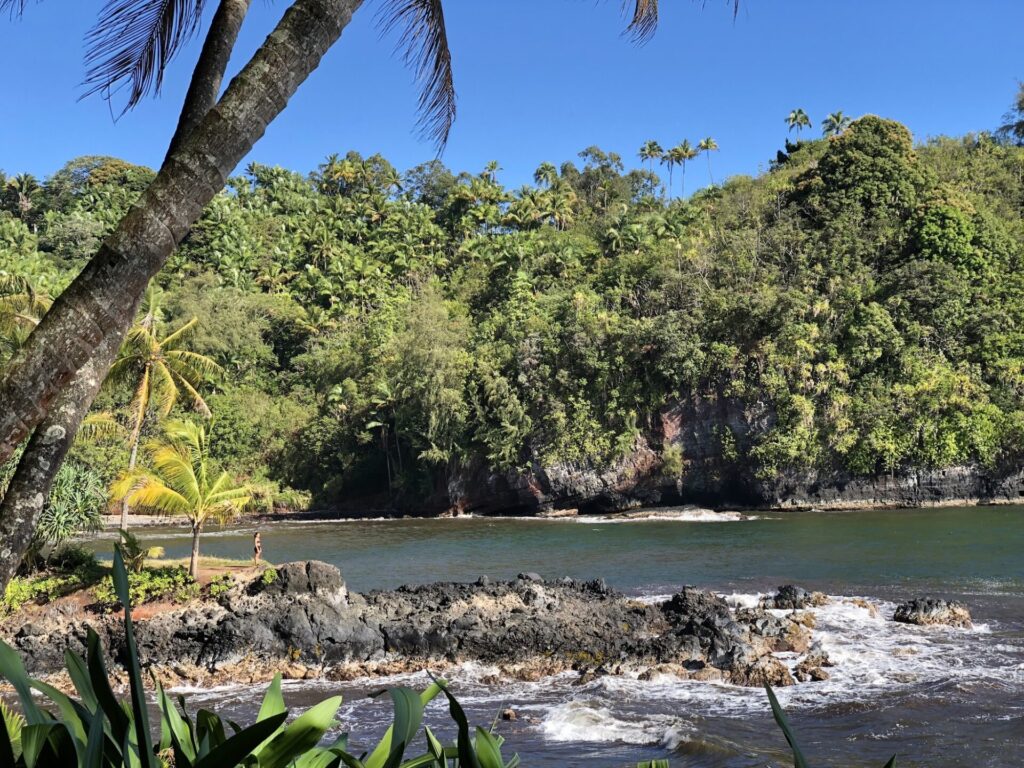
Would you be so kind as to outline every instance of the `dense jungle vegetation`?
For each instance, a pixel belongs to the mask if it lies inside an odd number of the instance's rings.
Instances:
[[[475,462],[506,469],[558,462],[608,462],[629,451],[663,406],[694,394],[737,398],[770,414],[738,459],[766,477],[786,468],[835,467],[866,475],[914,466],[1016,464],[1024,442],[1024,155],[1014,136],[983,133],[915,144],[906,127],[869,115],[833,126],[827,138],[788,142],[763,175],[734,177],[684,198],[673,193],[694,155],[645,147],[649,167],[627,172],[621,157],[593,146],[559,168],[544,162],[529,187],[505,189],[495,163],[478,173],[454,173],[436,160],[401,174],[381,156],[332,156],[310,175],[253,164],[216,198],[160,275],[134,334],[136,359],[149,354],[148,379],[115,376],[99,397],[88,433],[72,450],[71,463],[109,482],[131,463],[131,446],[159,434],[162,415],[208,419],[212,459],[254,487],[256,502],[321,503],[374,495],[413,502],[439,491],[459,468]],[[154,175],[112,157],[74,159],[45,183],[24,175],[0,178],[0,366]],[[654,172],[659,158],[675,173],[668,188]]]

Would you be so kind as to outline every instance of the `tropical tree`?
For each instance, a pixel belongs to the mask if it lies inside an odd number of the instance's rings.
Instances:
[[[672,157],[674,163],[679,165],[681,169],[681,194],[685,196],[685,171],[686,163],[694,158],[698,155],[698,151],[692,146],[688,139],[685,139],[667,152]]]
[[[810,128],[812,123],[807,113],[802,108],[798,108],[791,111],[787,117],[786,122],[790,131],[796,130],[798,135],[803,128]]]
[[[535,171],[533,177],[536,184],[540,186],[553,187],[558,180],[558,172],[556,167],[550,162],[543,162]]]
[[[653,175],[654,169],[654,162],[661,159],[664,154],[664,150],[656,140],[647,140],[641,147],[638,153],[641,162],[649,162],[649,169]]]
[[[9,564],[24,547],[40,511],[38,499],[43,497],[130,325],[150,279],[158,272],[233,170],[263,134],[348,25],[363,0],[294,0],[269,36],[221,95],[222,79],[250,0],[220,0],[199,57],[167,158],[154,179],[30,337],[0,381],[0,461],[6,461],[25,437],[32,434],[0,512],[0,587],[11,577]],[[104,94],[127,93],[126,110],[160,88],[164,69],[202,22],[201,0],[153,3],[148,0],[121,0],[104,4],[99,22],[90,35],[90,90]],[[443,147],[455,116],[455,90],[441,0],[386,0],[381,18],[386,30],[402,30],[401,41],[422,85],[420,125],[424,133]],[[628,32],[641,41],[653,34],[658,18],[658,0],[634,0]],[[0,0],[0,11],[24,12],[26,0]]]
[[[671,197],[673,185],[673,175],[674,167],[676,164],[676,158],[671,149],[663,153],[660,164],[668,166],[669,183],[668,187],[669,197]]]
[[[198,576],[200,538],[204,525],[211,520],[226,520],[239,513],[250,500],[251,488],[234,484],[226,471],[217,472],[210,457],[210,441],[202,424],[176,420],[165,423],[163,440],[154,442],[149,448],[151,469],[136,469],[126,473],[113,484],[111,491],[112,497],[134,506],[150,509],[164,514],[185,516],[191,524],[192,542],[189,572],[194,579]]]
[[[712,185],[715,184],[711,169],[710,153],[719,150],[719,146],[714,138],[710,137],[706,137],[699,142],[697,147],[698,151],[704,153],[707,159],[709,176]]]
[[[837,136],[843,133],[853,120],[840,110],[830,114],[823,120],[822,125],[823,136]]]
[[[1010,140],[1020,146],[1024,146],[1024,82],[1020,82],[1018,91],[1010,109],[1003,117],[1003,123],[997,132],[1000,136]]]
[[[132,425],[129,440],[130,453],[128,471],[135,470],[142,429],[153,404],[160,418],[166,417],[178,402],[184,392],[191,400],[192,407],[208,418],[212,414],[199,391],[202,382],[219,369],[214,360],[184,348],[198,323],[194,317],[167,335],[162,335],[160,327],[162,318],[158,292],[152,288],[147,290],[143,318],[130,330],[120,354],[112,366],[108,378],[111,383],[129,385],[135,390],[130,408]],[[120,528],[128,529],[129,504],[126,499],[122,502]]]
[[[18,275],[8,275],[0,273],[0,360],[18,350],[23,344],[50,306],[51,300],[45,293],[38,292],[28,278]]]

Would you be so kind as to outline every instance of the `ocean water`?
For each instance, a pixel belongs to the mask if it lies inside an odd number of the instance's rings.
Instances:
[[[777,691],[813,765],[880,766],[895,752],[901,766],[1021,766],[1024,753],[1024,507],[978,507],[961,509],[895,510],[848,513],[713,513],[691,510],[656,510],[631,518],[398,520],[280,523],[262,527],[265,558],[274,562],[317,558],[337,565],[354,591],[433,581],[513,578],[519,571],[536,571],[547,577],[605,578],[613,587],[644,599],[661,600],[686,583],[711,588],[738,604],[750,604],[782,583],[794,583],[830,594],[831,603],[816,610],[816,635],[835,663],[830,681],[802,684]],[[520,719],[498,723],[509,753],[517,751],[530,766],[624,766],[642,759],[668,757],[675,766],[759,766],[792,764],[785,741],[773,723],[764,691],[664,677],[642,682],[628,677],[603,677],[581,686],[571,674],[532,683],[487,684],[493,669],[470,663],[444,672],[475,723],[489,724],[504,707],[514,707]],[[354,744],[370,746],[388,712],[388,701],[367,696],[387,684],[426,685],[426,673],[383,680],[287,682],[284,691],[289,704],[302,708],[334,693],[344,693],[343,728],[352,732]],[[910,627],[890,621],[896,602],[921,594],[961,600],[970,607],[976,624],[973,630]],[[259,705],[259,690],[232,686],[186,693],[196,705],[216,703],[241,718],[252,717]],[[252,528],[212,530],[203,537],[203,554],[244,557],[250,553]],[[188,553],[188,534],[181,529],[156,529],[143,532],[145,542],[165,546],[172,557]],[[427,717],[444,734],[454,736],[443,705],[435,702]],[[878,606],[878,616],[850,601],[856,596]],[[101,551],[111,543],[102,537],[94,543]]]

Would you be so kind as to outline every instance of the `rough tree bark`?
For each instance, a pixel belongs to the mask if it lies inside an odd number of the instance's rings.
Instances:
[[[133,317],[139,295],[217,192],[222,189],[230,172],[237,166],[346,27],[363,0],[295,0],[273,32],[179,149],[170,156],[156,178],[83,271],[54,304],[5,373],[0,388],[0,461],[6,461],[22,439],[46,417],[56,395],[89,360],[108,333],[116,335],[119,343]]]
[[[56,474],[118,350],[124,333],[135,314],[148,280],[148,275],[130,305],[120,314],[128,319],[118,329],[116,325],[100,340],[91,359],[79,369],[53,406],[52,411],[38,426],[23,455],[16,472],[0,506],[0,593],[14,574],[33,533]],[[315,68],[323,54],[338,37],[363,0],[305,3],[297,2],[225,94],[224,102],[238,83],[239,89],[256,87],[260,79],[273,75],[272,66],[288,48],[287,41],[306,55],[304,61],[296,63],[290,77],[282,79],[279,106],[250,140],[253,144],[301,82]],[[208,33],[173,141],[182,153],[197,151],[187,143],[188,132],[203,126],[203,118],[213,111],[230,54],[251,0],[222,0]],[[336,10],[335,23],[324,28],[317,45],[295,46],[295,36],[300,34],[304,24],[317,23],[311,11],[298,8],[307,4]],[[225,115],[244,115],[245,103],[258,100],[259,92],[243,91]],[[171,166],[177,150],[171,148],[160,175]],[[0,446],[0,457],[6,448],[8,457],[18,442],[8,440],[9,445]],[[261,64],[249,79],[241,79],[254,64]],[[190,225],[217,189],[197,208]],[[222,188],[229,168],[223,174],[218,188]],[[301,16],[290,20],[288,15],[297,11]],[[7,392],[7,376],[0,393]],[[259,110],[262,105],[249,105],[248,109]],[[106,245],[94,261],[105,255]],[[171,253],[168,249],[160,263]],[[208,163],[216,158],[206,157]]]
[[[170,142],[165,162],[180,148],[184,141],[200,123],[217,102],[226,68],[252,0],[221,0],[213,19],[191,79],[175,133]]]
[[[0,506],[0,595],[15,574],[33,537],[55,476],[116,355],[120,345],[116,336],[112,335],[104,339],[90,360],[56,399],[51,413],[45,421],[37,427],[28,443]]]

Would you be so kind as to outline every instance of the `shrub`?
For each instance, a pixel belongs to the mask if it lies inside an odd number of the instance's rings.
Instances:
[[[210,597],[215,598],[230,591],[235,584],[234,578],[229,574],[225,573],[217,577],[210,582],[208,586],[208,590]]]
[[[132,604],[140,604],[167,599],[177,602],[186,602],[199,596],[199,586],[189,575],[186,569],[179,566],[145,569],[140,572],[128,574],[128,587]],[[112,609],[117,608],[121,602],[117,594],[112,576],[107,576],[96,586],[94,593],[98,603],[105,608]]]
[[[276,582],[278,576],[277,569],[270,567],[264,570],[260,578],[261,583],[265,586],[268,586]]]

